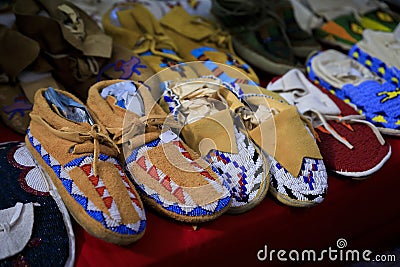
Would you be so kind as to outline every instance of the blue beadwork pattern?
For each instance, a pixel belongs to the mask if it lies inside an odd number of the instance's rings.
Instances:
[[[328,186],[326,169],[323,160],[304,158],[302,164],[300,173],[298,177],[295,177],[291,174],[271,156],[267,155],[267,157],[271,163],[271,167],[270,171],[271,175],[271,185],[277,192],[297,201],[310,202],[318,203],[322,202],[326,194]]]
[[[234,127],[236,142],[240,153],[236,154],[214,150],[209,152],[205,159],[210,163],[212,168],[222,179],[229,187],[233,198],[231,204],[231,208],[242,207],[258,200],[257,196],[262,195],[263,190],[267,190],[266,185],[269,178],[265,166],[265,158],[257,149],[252,141],[243,133]],[[170,82],[164,82],[165,88],[162,96],[164,101],[168,106],[170,111],[176,120],[181,104],[178,96],[173,93]],[[203,78],[213,79],[223,84],[221,85],[231,90],[235,83],[225,82],[214,76],[204,76]]]
[[[145,66],[147,65],[141,64],[141,59],[137,57],[133,56],[128,60],[118,59],[116,61],[105,66],[100,70],[98,75],[97,78],[97,82],[101,81],[103,77],[104,78],[109,79],[114,79],[105,73],[110,70],[112,70],[115,72],[120,73],[119,79],[124,79],[126,80],[131,78],[133,74],[135,74],[139,76],[142,74],[140,70],[141,69],[145,69],[149,67]]]
[[[137,223],[131,224],[123,224],[114,220],[95,206],[93,202],[81,192],[69,175],[67,169],[71,169],[78,166],[84,162],[87,161],[89,156],[80,157],[69,162],[63,166],[45,150],[38,140],[32,135],[30,130],[28,127],[27,135],[32,146],[40,155],[49,167],[51,167],[54,172],[72,198],[80,205],[91,218],[100,223],[107,229],[120,234],[127,235],[137,235],[143,232],[146,226],[146,221],[143,208],[142,209],[132,202],[133,206],[138,213],[141,219]],[[108,161],[114,164],[118,164],[117,160],[106,155],[100,153],[99,158],[100,161]],[[93,155],[91,155],[91,161],[93,161]]]
[[[185,69],[185,67],[188,66],[184,63],[171,58],[171,56],[175,56],[176,58],[177,54],[173,50],[169,49],[161,49],[157,50],[159,51],[165,55],[158,55],[155,54],[151,51],[147,51],[139,54],[140,57],[153,56],[154,56],[158,57],[160,61],[159,66],[159,67],[164,68],[168,68],[173,71],[177,72],[182,78],[186,78],[187,77]]]
[[[14,102],[9,105],[5,105],[2,109],[5,114],[8,115],[8,120],[13,120],[14,116],[18,114],[22,117],[26,116],[31,111],[33,106],[32,105],[26,97],[25,95],[18,95],[18,96],[14,98]]]
[[[382,78],[398,87],[399,87],[400,75],[400,70],[394,66],[390,67],[378,58],[371,56],[354,44],[348,53],[349,56],[356,60],[370,70]]]
[[[170,114],[172,114],[175,120],[178,121],[178,117],[179,109],[181,105],[179,99],[179,97],[172,92],[171,87],[171,83],[170,81],[166,81],[165,83],[164,81],[164,91],[162,95],[162,97],[165,102],[168,106],[168,107]]]
[[[230,189],[233,200],[231,206],[232,208],[245,206],[257,200],[257,195],[262,195],[262,191],[266,189],[267,170],[265,168],[265,158],[248,138],[246,135],[239,131],[238,131],[236,127],[234,128],[239,154],[235,154],[223,152],[216,150],[210,151],[205,158],[211,165],[214,171],[221,176],[222,180],[226,182]]]
[[[396,79],[393,79],[394,76],[389,75],[391,82],[387,82],[383,84],[376,81],[365,81],[358,85],[346,84],[341,88],[335,88],[327,82],[318,77],[312,67],[311,63],[316,54],[307,61],[307,70],[310,79],[320,85],[335,93],[336,96],[357,107],[357,109],[365,115],[367,120],[378,127],[393,129],[400,129],[400,90],[396,85]],[[370,69],[375,72],[374,69],[378,66],[377,59],[371,59]],[[362,51],[359,48],[357,51],[356,46],[353,46],[352,54]],[[360,53],[359,58],[365,62],[366,58],[365,54]],[[382,77],[384,77],[384,72],[380,71]],[[388,73],[392,72],[388,70]]]
[[[176,53],[172,50],[168,49],[160,49],[161,52],[166,54],[175,55],[176,57]],[[155,55],[150,51],[145,51],[147,52],[140,53],[139,56],[150,56]]]
[[[357,108],[362,110],[367,120],[379,127],[394,129],[400,129],[400,90],[394,85],[388,82],[381,84],[376,81],[366,81],[356,86],[349,84],[345,85],[342,90],[343,90],[345,94]]]
[[[221,69],[219,65],[208,58],[205,54],[207,52],[220,53],[218,54],[224,53],[216,49],[211,47],[204,46],[202,47],[198,47],[192,50],[191,53],[192,56],[201,61],[204,66],[209,69],[212,74],[220,79],[225,82],[232,83],[247,83],[253,85],[257,85],[255,82],[248,78],[239,78],[230,76],[225,72]],[[241,69],[248,73],[250,72],[250,66],[246,64],[240,64],[237,59],[234,58],[234,56],[225,52],[227,59],[224,63],[231,66]],[[242,76],[241,74],[237,77]]]
[[[142,184],[138,186],[139,191],[140,191],[148,197],[154,200],[154,201],[165,209],[179,215],[187,216],[192,217],[206,216],[215,214],[224,209],[228,206],[231,200],[231,196],[229,195],[224,198],[220,199],[216,204],[215,202],[215,208],[211,211],[200,206],[199,206],[188,211],[182,207],[175,203],[170,205],[165,203],[165,201],[161,199],[159,194],[154,191],[151,194],[151,189],[147,188]]]
[[[231,197],[227,188],[226,185],[222,184],[218,181],[207,179],[208,175],[203,177],[219,192],[221,192],[221,198],[215,201],[203,206],[194,203],[189,194],[183,189],[181,193],[184,199],[182,199],[184,203],[172,202],[164,198],[157,192],[138,180],[130,170],[134,162],[144,166],[146,172],[149,173],[151,169],[155,169],[155,175],[160,183],[165,185],[165,181],[172,195],[178,189],[182,189],[171,180],[167,181],[165,180],[169,178],[163,172],[152,164],[147,158],[145,153],[163,142],[159,138],[135,149],[128,158],[126,162],[126,167],[133,183],[136,184],[141,193],[147,197],[155,201],[161,208],[179,215],[191,217],[209,216],[217,213],[229,206],[231,201]],[[188,152],[180,146],[176,146],[184,156]],[[197,171],[201,173],[206,170],[197,165]],[[190,163],[194,162],[186,155],[184,158]],[[173,141],[177,143],[181,141]]]

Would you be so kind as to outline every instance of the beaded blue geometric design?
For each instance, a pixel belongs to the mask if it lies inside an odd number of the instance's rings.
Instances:
[[[97,82],[101,81],[103,77],[104,78],[109,79],[113,79],[112,77],[106,74],[106,72],[112,69],[115,72],[120,73],[119,79],[124,79],[126,80],[132,77],[133,74],[141,75],[140,69],[144,69],[149,67],[145,66],[147,65],[141,64],[141,59],[137,57],[133,56],[128,60],[120,59],[119,59],[103,67],[99,72],[97,78]]]
[[[356,45],[355,45],[349,50],[348,55],[357,61],[382,78],[398,87],[400,79],[400,70],[394,66],[390,67],[378,58],[371,56]]]
[[[163,99],[168,106],[168,107],[170,114],[172,114],[175,120],[178,121],[178,115],[181,104],[180,105],[179,97],[172,92],[170,88],[170,82],[164,82],[164,89],[163,96],[162,94]]]
[[[225,82],[237,82],[242,79],[246,83],[253,85],[257,85],[256,83],[247,77],[243,78],[237,78],[240,77],[244,77],[244,75],[239,75],[232,77],[222,70],[218,64],[218,63],[211,60],[203,53],[208,52],[212,52],[222,54],[223,52],[217,50],[214,48],[205,46],[203,47],[197,47],[191,51],[192,56],[196,58],[207,68],[213,73],[221,80]],[[246,73],[250,73],[250,66],[246,64],[240,64],[238,60],[230,53],[225,53],[227,58],[225,64],[244,70]]]
[[[267,158],[270,163],[271,186],[273,186],[279,193],[284,194],[295,200],[304,201],[312,201],[317,203],[322,202],[327,190],[327,174],[325,166],[322,160],[311,159],[309,158],[304,158],[301,167],[301,172],[299,176],[295,177],[288,172],[283,166],[270,155],[266,154]],[[257,96],[267,98],[274,98],[270,96],[262,94],[245,94],[239,84],[232,84],[232,86],[228,87],[241,101],[245,103],[247,98]]]
[[[365,115],[367,120],[379,127],[394,129],[400,129],[400,90],[394,85],[388,82],[381,84],[376,81],[366,81],[356,86],[349,84],[345,85],[342,89],[345,94],[357,108],[363,110],[363,114]]]
[[[185,68],[186,64],[182,62],[180,62],[170,58],[168,55],[178,56],[177,55],[174,50],[168,49],[159,49],[160,52],[166,54],[163,56],[161,56],[159,66],[162,68],[168,68],[173,71],[175,71],[179,73],[181,77],[186,78]],[[151,56],[155,55],[155,56],[160,57],[159,55],[156,55],[151,51],[145,51],[147,52],[140,53],[139,56],[142,57]]]
[[[217,213],[225,208],[230,204],[231,200],[231,196],[229,195],[223,198],[218,200],[213,210],[205,209],[203,207],[199,206],[192,208],[190,211],[182,209],[178,203],[169,204],[164,201],[160,195],[156,191],[152,190],[142,183],[138,183],[133,175],[129,170],[129,165],[143,155],[146,151],[151,149],[157,146],[161,142],[160,138],[152,141],[133,150],[129,157],[127,158],[125,168],[127,171],[129,179],[135,184],[137,189],[144,195],[149,198],[153,200],[158,204],[164,209],[179,215],[186,216],[194,217],[203,216],[208,216]],[[228,188],[225,184],[223,187]]]
[[[126,161],[126,165],[133,162],[137,160],[138,158],[139,151],[145,149],[143,150],[148,150],[148,149],[156,147],[160,143],[161,139],[158,138],[154,140],[150,142],[149,142],[144,145],[134,149],[131,154],[127,157]]]
[[[300,201],[309,201],[317,203],[322,202],[327,192],[328,185],[327,180],[327,174],[325,166],[322,160],[306,158],[303,159],[300,175],[297,178],[292,175],[280,164],[272,157],[268,156],[271,162],[271,168],[270,172],[271,176],[271,185],[276,191],[289,197],[292,199]]]
[[[240,155],[227,153],[216,150],[210,151],[205,158],[211,165],[215,171],[228,185],[233,199],[231,207],[245,206],[253,200],[257,194],[257,191],[261,191],[265,189],[266,172],[264,168],[264,156],[255,149],[255,145],[249,140],[247,136],[239,131],[235,127],[234,130]]]
[[[132,229],[132,225],[125,225],[121,223],[117,226],[112,226],[108,225],[109,216],[105,214],[100,210],[96,209],[94,205],[90,205],[90,210],[88,207],[90,200],[85,196],[73,190],[75,186],[73,181],[64,168],[68,167],[77,166],[84,161],[87,156],[79,158],[67,163],[63,166],[45,150],[37,139],[33,137],[29,128],[27,129],[27,135],[32,146],[41,156],[48,166],[52,168],[54,172],[60,180],[67,191],[74,199],[78,203],[82,206],[86,213],[95,220],[102,224],[105,228],[117,233],[127,235],[135,235],[139,234],[145,230],[146,226],[146,220],[140,220],[138,227],[133,226],[138,229]],[[106,155],[100,153],[99,160],[104,161],[113,159]]]
[[[336,96],[343,100],[346,100],[357,107],[357,109],[362,111],[362,114],[366,116],[366,120],[379,127],[394,129],[399,129],[400,123],[400,89],[396,85],[395,79],[389,82],[382,84],[376,81],[366,81],[356,86],[350,84],[346,84],[340,89],[333,87],[327,82],[318,77],[311,66],[311,63],[316,53],[307,63],[307,69],[309,77],[313,82],[317,81],[321,86],[334,91]],[[383,77],[383,73],[381,70],[381,77]],[[353,54],[357,51],[354,49]]]

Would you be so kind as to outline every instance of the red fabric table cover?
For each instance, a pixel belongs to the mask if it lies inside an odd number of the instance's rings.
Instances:
[[[91,236],[74,221],[74,227],[76,239],[76,266],[207,266],[214,266],[218,264],[222,266],[271,266],[271,262],[257,260],[257,252],[267,244],[269,250],[313,249],[318,252],[329,247],[336,248],[336,242],[340,237],[347,240],[347,249],[367,249],[377,253],[400,243],[400,207],[398,198],[400,185],[400,138],[386,137],[392,148],[392,156],[382,169],[365,180],[358,181],[341,178],[332,174],[329,175],[329,187],[327,196],[323,203],[311,208],[293,208],[280,204],[269,195],[260,205],[245,214],[237,215],[224,215],[215,221],[200,225],[196,231],[191,225],[181,224],[159,216],[151,210],[147,210],[147,229],[142,239],[131,245],[123,247],[108,243]],[[0,141],[23,140],[23,136],[17,134],[0,124],[1,134]],[[291,262],[287,265],[295,265]]]

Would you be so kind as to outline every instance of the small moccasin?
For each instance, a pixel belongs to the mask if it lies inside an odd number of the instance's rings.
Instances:
[[[178,82],[164,81],[165,90],[161,99],[162,105],[165,109],[170,111],[178,122],[184,125],[181,131],[182,137],[189,146],[203,156],[211,165],[221,177],[224,182],[228,184],[232,195],[232,202],[229,213],[240,213],[250,210],[263,200],[268,190],[270,180],[268,170],[267,162],[262,152],[251,140],[247,135],[247,131],[240,117],[236,115],[231,109],[228,102],[235,97],[229,90],[223,87],[220,79],[210,77],[184,80]]]
[[[113,140],[121,149],[121,156],[128,173],[141,194],[144,201],[158,212],[175,220],[191,223],[198,223],[213,220],[220,216],[230,207],[231,197],[227,186],[219,180],[218,176],[207,163],[203,160],[191,149],[171,130],[178,125],[169,125],[168,120],[168,115],[154,100],[148,87],[137,83],[118,80],[98,82],[90,88],[87,104],[105,126]]]
[[[139,195],[125,173],[123,167],[117,159],[119,149],[110,138],[104,126],[99,123],[90,113],[89,109],[73,95],[67,92],[51,88],[37,90],[31,117],[31,122],[25,139],[28,147],[34,157],[49,175],[71,214],[84,229],[92,235],[105,241],[122,245],[133,243],[144,235],[146,220],[144,209]]]

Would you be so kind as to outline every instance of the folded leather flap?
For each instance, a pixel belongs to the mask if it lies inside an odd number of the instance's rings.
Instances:
[[[226,109],[218,112],[186,125],[183,127],[181,132],[187,144],[194,150],[204,156],[206,156],[210,150],[215,149],[223,152],[234,153],[238,153],[238,151],[232,116],[230,110]]]
[[[244,104],[230,91],[226,88],[225,87],[221,87],[219,90],[219,92],[224,99],[226,100],[227,104],[230,108],[232,111],[236,111],[238,108],[243,107],[244,107]]]
[[[259,124],[259,125],[249,132],[249,134],[256,143],[258,145],[267,153],[272,156],[296,178],[300,173],[303,160],[305,157],[309,158],[322,159],[322,158],[315,140],[305,127],[305,126],[299,115],[295,106],[288,106],[284,109],[280,109],[273,103],[271,103],[271,108],[277,108],[280,112]]]
[[[40,49],[39,44],[35,41],[19,33],[4,26],[0,25],[0,73],[3,72],[7,75],[14,80],[16,76],[32,63],[38,57]]]
[[[29,0],[27,1],[17,1],[14,10],[17,17],[17,24],[19,29],[24,32],[38,36],[42,42],[47,42],[48,48],[52,53],[64,53],[64,50],[68,48],[65,41],[76,49],[82,51],[83,55],[88,56],[96,56],[106,58],[111,57],[112,47],[112,38],[103,33],[95,21],[84,12],[74,5],[66,1],[58,1],[41,0],[35,1]],[[41,11],[48,14],[42,16]]]
[[[268,84],[267,89],[280,94],[289,104],[296,105],[301,115],[311,110],[315,110],[323,114],[337,115],[341,113],[340,109],[337,106],[330,98],[308,80],[301,71],[297,69],[293,69],[277,80],[272,83]]]
[[[93,34],[86,37],[83,43],[83,52],[85,56],[92,56],[97,57],[110,58],[112,54],[112,38],[109,36],[102,34]]]

